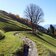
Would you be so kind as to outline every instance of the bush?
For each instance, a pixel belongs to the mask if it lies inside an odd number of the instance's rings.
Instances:
[[[5,36],[3,31],[1,29],[0,31],[0,40],[4,38]]]

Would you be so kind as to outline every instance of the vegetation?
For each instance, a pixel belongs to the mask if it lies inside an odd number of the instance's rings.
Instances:
[[[31,20],[31,24],[33,33],[36,32],[36,26],[34,25],[37,25],[41,22],[43,22],[43,18],[41,17],[43,17],[43,13],[42,9],[38,6],[34,4],[30,4],[29,7],[28,5],[25,11],[25,14],[27,18]]]
[[[4,36],[6,37],[2,40],[0,40],[0,56],[3,56],[1,55],[6,56],[14,56],[14,52],[15,53],[18,51],[20,51],[21,53],[24,43],[21,38],[26,37],[27,37],[36,43],[36,46],[38,51],[38,55],[41,56],[55,56],[56,54],[56,44],[55,46],[56,42],[56,39],[55,39],[48,35],[41,32],[42,31],[36,30],[39,31],[35,33],[37,34],[33,34],[31,30],[33,30],[29,27],[27,26],[29,25],[25,25],[25,23],[23,25],[22,21],[21,22],[19,18],[19,21],[15,20],[12,20],[15,18],[11,17],[12,15],[11,16],[7,16],[10,14],[6,15],[8,14],[4,14],[5,12],[1,13],[0,14],[0,27],[1,31],[0,29],[0,35],[1,37],[0,38],[3,38]],[[27,20],[21,19],[22,20],[27,23],[28,24]],[[43,15],[42,14],[41,12],[39,16]],[[41,28],[39,27],[39,29],[43,29]],[[15,35],[16,32],[17,35]],[[11,32],[6,32],[9,31]],[[2,31],[3,29],[4,31]],[[5,33],[3,32],[5,31]],[[35,5],[34,4],[34,6],[35,6]],[[35,11],[35,10],[34,9],[34,11]],[[13,16],[14,16],[15,15],[13,15]],[[18,17],[18,16],[17,15],[17,17]]]
[[[13,20],[9,17],[3,14],[0,14],[0,29],[2,29],[6,31],[10,31],[15,30],[13,31],[18,30],[25,30],[30,29],[28,30],[32,29],[27,26],[19,22]]]
[[[44,35],[42,39],[31,33],[23,31],[23,32],[20,32],[20,33],[18,31],[20,37],[27,37],[29,38],[32,40],[36,43],[36,46],[38,50],[38,54],[39,54],[39,56],[51,56],[56,54],[56,47],[49,43],[48,42],[51,42],[52,43],[51,41],[53,41],[53,43],[55,45],[56,41],[55,39],[52,39],[53,38],[47,35],[43,34]],[[46,41],[43,40],[44,37]],[[53,40],[55,40],[54,42]],[[52,54],[50,52],[52,52]],[[47,41],[48,40],[48,42]],[[46,38],[45,37],[46,37]],[[50,38],[49,37],[50,37]],[[47,40],[46,39],[47,39]],[[49,40],[48,39],[49,39]]]
[[[53,36],[54,34],[54,28],[51,24],[50,26],[50,31]]]
[[[4,38],[5,36],[3,31],[1,29],[0,31],[0,40]]]
[[[3,54],[5,55],[3,56],[12,56],[14,52],[18,51],[16,50],[21,50],[23,43],[23,41],[17,36],[12,35],[15,33],[13,32],[7,32],[6,34],[5,32],[5,36],[4,40],[0,40],[0,55]]]
[[[52,25],[51,24],[47,31],[47,34],[51,35],[52,37],[56,38],[56,30],[54,26]]]

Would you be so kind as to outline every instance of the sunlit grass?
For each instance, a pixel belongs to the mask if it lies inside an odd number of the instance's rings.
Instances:
[[[41,38],[45,40],[51,44],[56,47],[56,39],[46,34],[42,33],[42,35],[39,35]]]
[[[50,56],[50,51],[55,53],[54,54],[56,53],[56,47],[55,47],[52,45],[43,40],[36,36],[32,34],[26,32],[23,32],[19,33],[19,36],[22,37],[27,37],[34,41],[36,44],[38,51],[39,56]]]
[[[1,40],[0,41],[0,54],[2,54],[7,55],[8,53],[8,55],[13,53],[17,51],[15,50],[20,50],[22,48],[23,42],[19,37],[14,36],[12,32],[7,32],[9,33],[5,33],[5,39]]]

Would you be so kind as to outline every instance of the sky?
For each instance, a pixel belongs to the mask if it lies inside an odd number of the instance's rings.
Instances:
[[[24,15],[24,11],[27,6],[27,5],[32,4],[32,3],[38,5],[41,9],[42,7],[42,9],[44,13],[44,22],[39,25],[43,25],[42,26],[49,24],[56,24],[56,0],[0,0],[0,10],[2,10],[6,11],[10,13],[17,14],[21,17],[26,17]]]

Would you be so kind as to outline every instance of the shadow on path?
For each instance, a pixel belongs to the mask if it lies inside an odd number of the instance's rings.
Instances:
[[[14,56],[28,56],[28,54],[29,46],[25,44],[24,43],[23,50],[24,51],[17,51],[15,54],[14,52]]]

